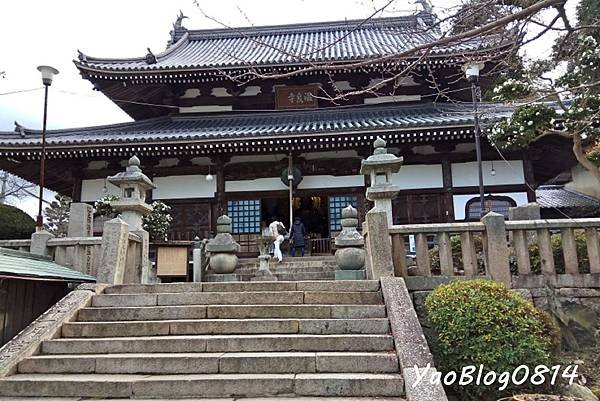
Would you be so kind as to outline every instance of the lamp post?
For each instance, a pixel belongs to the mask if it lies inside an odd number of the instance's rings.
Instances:
[[[52,84],[53,76],[59,73],[59,71],[51,66],[37,66],[38,71],[40,71],[42,75],[42,81],[44,85],[44,110],[43,117],[42,140],[42,144],[40,166],[40,173],[39,186],[40,188],[38,204],[38,213],[36,223],[36,230],[40,232],[43,228],[43,220],[42,209],[45,174],[45,164],[46,142],[46,128],[47,114],[48,92],[49,86]]]
[[[482,218],[485,213],[485,204],[483,178],[481,147],[480,137],[481,137],[480,129],[478,105],[481,90],[479,84],[479,73],[484,67],[484,63],[479,63],[471,62],[463,67],[467,80],[471,83],[471,87],[474,119],[474,130],[476,154],[478,169],[478,183],[480,199],[480,215]]]

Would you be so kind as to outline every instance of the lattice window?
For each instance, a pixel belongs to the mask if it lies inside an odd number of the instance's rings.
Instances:
[[[485,213],[492,211],[504,215],[505,218],[508,218],[509,212],[509,208],[516,206],[516,202],[512,198],[504,196],[485,196],[484,201]],[[479,197],[474,197],[467,202],[465,212],[466,220],[479,220],[481,217],[481,205]]]
[[[230,200],[227,205],[228,215],[232,220],[232,229],[234,234],[240,234],[259,233],[260,231],[261,215],[261,204],[260,200]]]
[[[351,205],[357,209],[358,200],[357,196],[349,196],[333,196],[329,197],[329,219],[330,231],[339,231],[342,229],[341,224],[341,213],[342,209],[348,207],[346,206]]]

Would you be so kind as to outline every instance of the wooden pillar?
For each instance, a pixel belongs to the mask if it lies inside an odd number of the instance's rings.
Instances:
[[[445,213],[444,220],[447,222],[454,222],[453,195],[453,190],[452,175],[451,164],[446,153],[442,158],[442,167],[443,189],[444,190],[443,197],[443,205]]]
[[[225,162],[221,157],[217,157],[215,161],[216,175],[216,203],[217,213],[219,216],[225,214],[227,210],[226,204],[225,193]]]
[[[523,162],[524,176],[527,189],[526,188],[527,194],[528,202],[535,202],[536,200],[535,190],[533,188],[537,187],[535,179],[533,163],[530,158],[527,152],[524,152]]]

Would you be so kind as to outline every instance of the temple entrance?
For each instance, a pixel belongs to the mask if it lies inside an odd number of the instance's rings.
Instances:
[[[327,254],[331,253],[329,223],[327,204],[327,197],[319,196],[305,196],[301,197],[294,197],[292,202],[293,218],[299,217],[304,225],[309,239],[307,243],[307,251],[311,254]],[[263,223],[266,227],[276,217],[290,230],[289,198],[281,198],[268,198],[262,199],[262,204],[261,211]]]
[[[299,217],[304,224],[307,234],[312,238],[329,237],[329,228],[327,212],[327,198],[319,196],[306,197],[294,197],[292,205],[293,213],[294,218]],[[266,198],[262,200],[261,214],[264,224],[268,226],[275,216],[285,225],[288,231],[290,227],[289,204],[288,198]]]

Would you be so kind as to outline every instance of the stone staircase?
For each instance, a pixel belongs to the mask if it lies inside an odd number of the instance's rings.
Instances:
[[[404,393],[404,386],[378,281],[310,281],[278,282],[187,283],[112,286],[92,298],[91,306],[81,309],[76,320],[62,325],[62,337],[42,342],[40,353],[19,362],[17,374],[0,379],[0,400],[49,400],[53,397],[70,397],[63,400],[98,399],[157,399],[287,397],[296,399],[342,397],[385,398],[399,400]]]
[[[333,280],[335,277],[335,270],[337,270],[337,264],[333,256],[316,256],[294,257],[285,256],[281,264],[271,260],[269,266],[272,273],[281,281],[302,281],[325,280]],[[258,258],[248,258],[246,259],[240,259],[234,274],[237,281],[251,281],[258,268]],[[204,277],[204,281],[213,282],[224,279],[222,275],[216,275],[209,270]]]

